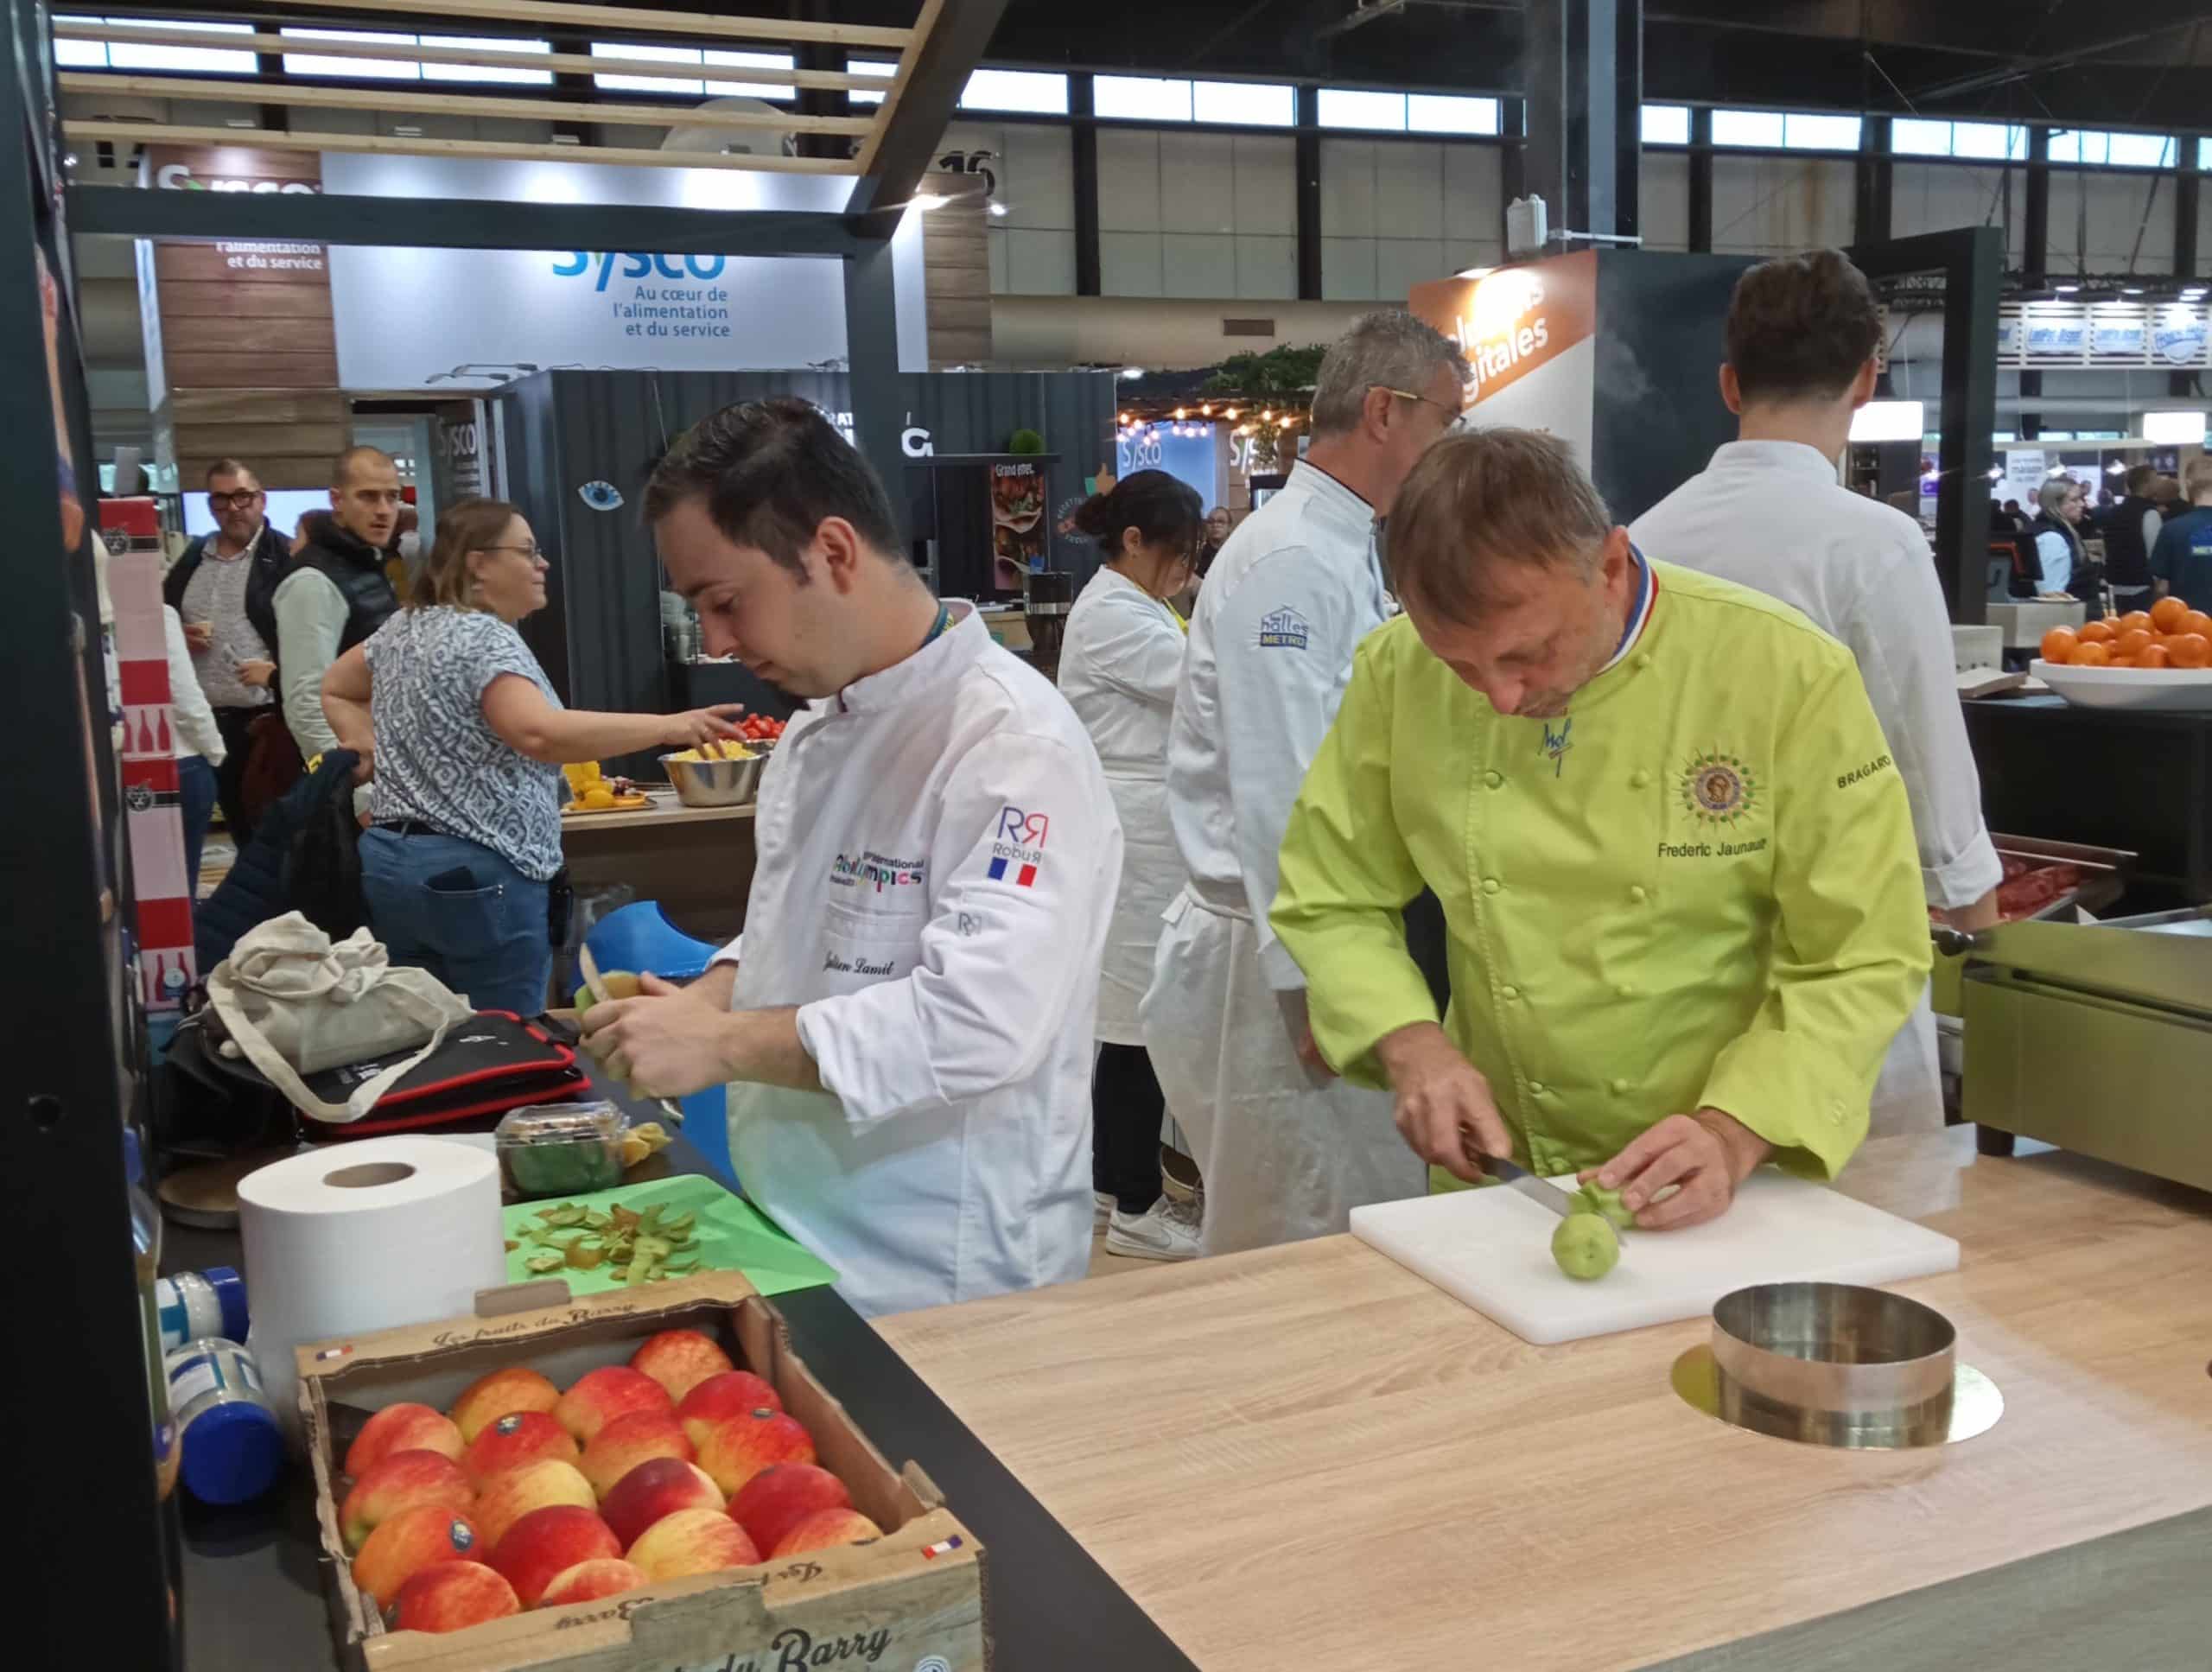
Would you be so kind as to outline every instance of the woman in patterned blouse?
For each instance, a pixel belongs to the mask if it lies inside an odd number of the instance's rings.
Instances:
[[[323,683],[323,706],[341,743],[373,761],[371,823],[359,843],[365,900],[371,925],[396,963],[425,967],[479,1008],[534,1015],[544,1008],[552,968],[548,886],[562,868],[562,764],[735,736],[736,704],[664,715],[566,710],[514,624],[545,605],[547,561],[524,518],[507,502],[471,498],[440,518],[434,547],[400,613],[333,664]]]

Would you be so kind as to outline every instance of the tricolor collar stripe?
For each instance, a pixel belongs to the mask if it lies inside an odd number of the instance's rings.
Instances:
[[[1639,588],[1637,604],[1628,618],[1622,638],[1614,653],[1598,672],[1601,674],[1613,667],[1630,653],[1646,630],[1654,610],[1658,584],[1656,573],[1639,550],[1631,546],[1631,556],[1638,569]]]

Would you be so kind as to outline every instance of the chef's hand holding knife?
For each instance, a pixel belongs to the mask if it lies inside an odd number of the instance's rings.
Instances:
[[[813,1091],[822,1090],[817,1066],[798,1039],[795,1008],[734,1012],[729,1007],[737,966],[723,963],[714,966],[697,981],[682,988],[646,973],[640,979],[642,997],[595,1002],[580,1020],[585,1047],[607,1072],[640,1096],[675,1098],[737,1078]]]
[[[1732,1205],[1736,1188],[1771,1152],[1773,1146],[1723,1111],[1706,1106],[1693,1115],[1672,1114],[1646,1130],[1603,1167],[1582,1170],[1578,1178],[1620,1191],[1623,1207],[1635,1212],[1637,1228],[1649,1230],[1684,1228],[1716,1218]],[[1656,1199],[1670,1186],[1676,1187],[1662,1199]]]
[[[1470,1184],[1484,1178],[1480,1155],[1511,1156],[1514,1145],[1484,1078],[1452,1043],[1440,1025],[1422,1021],[1397,1029],[1379,1040],[1374,1049],[1395,1094],[1396,1126],[1410,1148],[1426,1161]]]

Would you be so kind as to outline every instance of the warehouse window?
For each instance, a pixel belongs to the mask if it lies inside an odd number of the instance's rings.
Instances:
[[[1715,109],[1712,114],[1713,143],[1717,146],[1783,149],[1853,150],[1859,145],[1861,120],[1859,117],[1759,111]]]
[[[550,71],[516,67],[499,67],[450,64],[425,60],[422,66],[423,79],[432,81],[549,86],[554,79]],[[543,54],[551,51],[550,41],[502,37],[457,37],[425,35],[419,39],[423,47]]]
[[[1656,145],[1685,145],[1689,143],[1691,125],[1689,107],[1684,105],[1648,105],[1641,106],[1640,128],[1642,143]]]
[[[1321,127],[1379,131],[1404,131],[1408,122],[1406,94],[1324,87],[1318,94],[1319,120]]]
[[[2198,167],[2202,171],[2212,172],[2212,137],[2199,139],[2198,145]]]
[[[1295,123],[1294,90],[1290,86],[1239,82],[1195,81],[1192,84],[1192,113],[1197,121],[1226,124],[1290,127]]]
[[[845,68],[848,73],[862,76],[880,77],[887,80],[895,75],[898,67],[896,60],[848,59]],[[848,103],[854,105],[876,105],[882,104],[885,95],[882,91],[852,89],[847,92]]]
[[[1899,118],[1891,124],[1891,150],[1897,155],[1946,156],[1990,161],[2024,160],[2027,154],[2027,130],[2024,125]]]
[[[970,74],[959,102],[960,109],[1065,115],[1069,110],[1068,79],[1065,74],[978,68]]]
[[[327,54],[286,53],[283,61],[287,73],[307,77],[357,79],[412,80],[549,86],[554,78],[549,70],[444,64],[397,58],[355,58]],[[281,31],[288,39],[355,42],[385,47],[427,47],[549,54],[550,42],[507,37],[461,37],[380,32],[286,28]]]
[[[1192,84],[1186,80],[1104,75],[1094,77],[1094,110],[1102,118],[1147,121],[1187,122],[1192,119]]]
[[[282,62],[286,73],[301,76],[366,79],[420,80],[422,69],[419,61],[388,59],[359,59],[306,53],[286,53]],[[286,27],[280,31],[288,40],[340,41],[379,46],[413,46],[420,44],[412,34],[310,29]]]
[[[1414,132],[1438,134],[1496,135],[1501,131],[1500,100],[1491,98],[1414,94],[1408,95],[1408,129]]]
[[[596,58],[627,58],[706,69],[727,67],[786,72],[795,67],[794,55],[787,53],[722,50],[637,45],[627,43],[593,43],[590,53]],[[796,99],[796,88],[787,84],[706,79],[696,79],[601,72],[594,75],[594,85],[601,89],[673,96],[736,96],[787,101]]]
[[[155,44],[108,43],[56,39],[53,44],[56,67],[64,69],[103,69],[252,75],[257,73],[257,57],[250,50],[188,48]],[[142,27],[151,29],[227,34],[251,34],[252,25],[150,18],[56,16],[54,22],[91,26]]]
[[[2063,129],[2053,130],[2050,143],[2050,158],[2055,162],[2119,167],[2166,168],[2175,167],[2179,151],[2172,136],[2124,132],[2106,132]]]

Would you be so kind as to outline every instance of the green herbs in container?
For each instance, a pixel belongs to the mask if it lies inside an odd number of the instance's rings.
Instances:
[[[496,1148],[503,1175],[511,1192],[524,1199],[573,1196],[620,1186],[623,1177],[622,1138],[626,1119],[613,1103],[601,1103],[531,1106],[511,1111],[496,1128]]]

